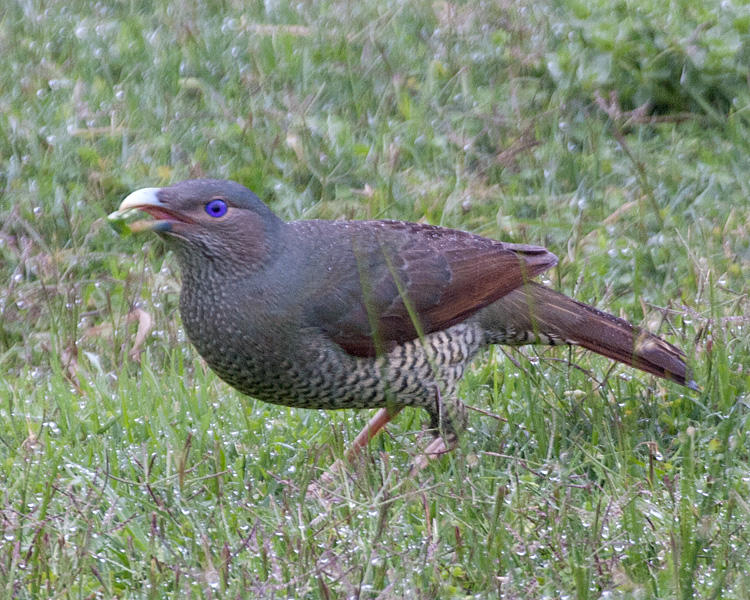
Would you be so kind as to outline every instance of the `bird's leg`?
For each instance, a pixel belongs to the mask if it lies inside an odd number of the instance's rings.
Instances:
[[[353,463],[372,438],[389,422],[403,409],[403,405],[400,406],[386,407],[379,409],[362,431],[359,433],[346,453],[346,459],[350,464]]]
[[[436,437],[424,448],[424,453],[414,459],[411,470],[412,475],[427,466],[429,460],[433,460],[456,448],[458,444],[458,435],[455,428],[465,429],[467,420],[466,407],[457,397],[451,396],[447,402],[443,402],[443,398],[440,388],[435,388],[436,402],[435,410],[431,416],[431,429],[436,430]]]
[[[332,483],[336,477],[344,473],[346,464],[352,465],[361,454],[362,450],[366,447],[371,439],[389,422],[403,409],[403,405],[399,406],[390,406],[379,409],[362,431],[357,435],[350,448],[346,451],[345,460],[337,459],[321,476],[317,481],[310,484],[307,495],[310,497],[321,496],[322,490],[321,484],[326,486]]]
[[[424,453],[430,461],[438,458],[442,455],[454,449],[458,443],[456,438],[449,448],[445,440],[442,436],[437,436],[424,448]]]

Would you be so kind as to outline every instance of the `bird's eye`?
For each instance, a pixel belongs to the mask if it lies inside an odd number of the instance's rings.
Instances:
[[[228,208],[226,203],[222,200],[217,198],[210,201],[205,207],[206,212],[209,216],[217,218],[224,216],[227,212]]]

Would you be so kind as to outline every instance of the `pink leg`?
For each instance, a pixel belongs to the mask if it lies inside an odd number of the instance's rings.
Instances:
[[[353,464],[372,438],[389,422],[401,411],[403,407],[397,407],[392,409],[384,408],[379,409],[362,431],[357,436],[350,447],[346,452],[345,457],[346,463]],[[323,473],[317,482],[311,482],[307,492],[307,497],[313,497],[317,496],[324,497],[323,487],[331,484],[345,473],[344,461],[337,459],[326,472]]]
[[[400,406],[391,409],[387,408],[381,408],[371,419],[364,429],[359,433],[346,453],[346,459],[350,464],[358,457],[362,450],[376,434],[402,410],[404,406]]]
[[[444,454],[452,450],[452,448],[448,448],[443,438],[439,436],[431,441],[425,448],[424,453],[432,460],[440,457],[440,455]]]
[[[444,440],[440,435],[431,441],[425,448],[423,453],[415,456],[410,469],[410,475],[413,476],[424,468],[426,468],[430,460],[435,460],[453,449],[457,444],[450,447],[447,446]]]
[[[457,445],[457,439],[453,435],[453,442],[448,446],[442,436],[438,431],[438,435],[425,447],[423,454],[415,457],[410,470],[410,474],[414,475],[419,471],[426,468],[429,460],[434,460],[439,458],[444,454],[454,449]],[[438,403],[441,403],[441,394],[439,389],[436,389]]]

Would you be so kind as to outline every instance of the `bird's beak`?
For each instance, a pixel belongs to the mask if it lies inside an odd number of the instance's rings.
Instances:
[[[188,220],[171,209],[158,197],[162,188],[142,188],[128,195],[121,203],[117,211],[108,216],[111,221],[122,221],[134,211],[142,211],[150,215],[155,220],[141,220],[131,223],[127,226],[131,232],[152,231],[168,233],[172,231],[173,224],[177,222],[188,222]]]

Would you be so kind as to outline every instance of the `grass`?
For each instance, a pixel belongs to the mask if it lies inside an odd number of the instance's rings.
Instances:
[[[473,2],[301,3],[8,1],[0,12],[0,487],[0,598],[750,598],[750,423],[748,419],[750,231],[750,141],[747,76],[750,12],[730,2],[684,3]],[[309,497],[309,485],[339,457],[369,415],[284,409],[241,397],[210,373],[184,338],[177,311],[179,273],[157,239],[117,237],[104,219],[129,190],[205,175],[247,183],[284,218],[402,218],[455,227],[510,241],[545,244],[562,259],[547,279],[558,289],[658,332],[685,350],[702,391],[695,394],[578,351],[539,349],[488,352],[467,375],[461,393],[468,403],[501,418],[474,413],[460,449],[410,480],[405,475],[419,448],[423,415],[407,411],[374,444],[353,478],[341,476],[323,498]]]

